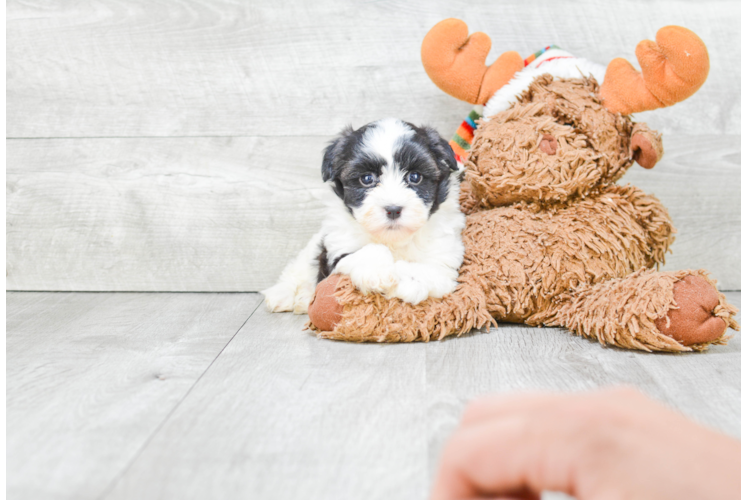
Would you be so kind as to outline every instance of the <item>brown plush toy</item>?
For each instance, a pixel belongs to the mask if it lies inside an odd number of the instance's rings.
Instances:
[[[651,351],[705,350],[709,344],[726,342],[726,328],[738,329],[734,307],[728,304],[704,271],[657,272],[674,237],[671,221],[660,201],[630,185],[615,184],[634,162],[651,169],[663,155],[659,134],[631,120],[630,113],[671,105],[693,94],[705,80],[709,66],[707,50],[697,35],[679,26],[660,29],[656,42],[644,41],[636,49],[642,72],[638,73],[623,59],[612,60],[607,69],[551,46],[522,62],[515,53],[505,53],[490,68],[483,64],[491,42],[482,32],[469,37],[466,25],[451,18],[436,25],[423,40],[422,57],[427,73],[440,88],[471,103],[485,104],[484,117],[472,131],[481,109],[477,108],[460,127],[451,144],[467,170],[460,201],[467,218],[464,234],[465,254],[456,291],[440,299],[430,298],[416,305],[378,295],[360,293],[346,276],[334,275],[320,283],[309,309],[310,326],[320,337],[343,340],[401,342],[434,340],[488,326],[498,321],[562,327],[605,344]]]

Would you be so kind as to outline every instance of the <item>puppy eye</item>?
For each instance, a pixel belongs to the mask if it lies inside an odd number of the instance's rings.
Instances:
[[[408,176],[408,183],[412,185],[417,185],[421,182],[422,178],[421,174],[417,172],[411,172]]]
[[[372,186],[375,182],[376,178],[373,174],[366,174],[362,176],[361,175],[360,180],[361,184],[366,187]]]

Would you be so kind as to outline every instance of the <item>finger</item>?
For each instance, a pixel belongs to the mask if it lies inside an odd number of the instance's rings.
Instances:
[[[563,404],[567,406],[583,403],[598,405],[600,401],[608,400],[617,401],[623,399],[642,398],[643,396],[639,391],[629,386],[622,385],[603,388],[595,391],[579,393],[528,392],[485,396],[470,402],[466,408],[461,421],[461,426],[466,426],[492,419],[517,413],[528,412],[536,412]]]
[[[527,489],[522,491],[513,493],[510,495],[505,495],[496,498],[499,500],[541,500],[541,496],[542,495],[530,492]]]
[[[535,392],[494,395],[479,398],[469,403],[465,409],[460,425],[468,426],[483,422],[487,420],[522,412],[530,412],[537,411],[566,400],[571,396],[567,394],[562,394]]]
[[[519,416],[504,417],[460,428],[446,446],[434,485],[432,499],[464,499],[489,495],[515,495],[518,491],[536,495],[545,490],[550,490],[573,493],[573,464],[578,448],[573,441],[574,433],[555,425],[552,417],[534,417],[523,414]]]

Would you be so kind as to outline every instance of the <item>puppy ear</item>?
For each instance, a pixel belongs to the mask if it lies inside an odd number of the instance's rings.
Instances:
[[[443,202],[447,199],[450,189],[451,176],[450,175],[451,171],[458,171],[459,169],[454,152],[448,142],[442,138],[436,130],[428,126],[420,127],[424,132],[429,142],[429,147],[436,160],[439,167],[440,177],[438,182],[435,200],[432,205],[430,213],[433,214]]]
[[[427,126],[421,127],[425,132],[429,140],[431,149],[436,156],[437,160],[440,165],[446,165],[450,170],[455,171],[459,170],[454,151],[446,140],[442,138],[436,130]]]
[[[325,149],[323,159],[321,171],[323,181],[326,182],[336,177],[341,165],[336,160],[342,149],[346,141],[346,138],[353,133],[352,127],[348,124],[335,139],[333,139]]]

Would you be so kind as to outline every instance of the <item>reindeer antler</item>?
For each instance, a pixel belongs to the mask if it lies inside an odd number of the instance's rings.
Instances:
[[[609,63],[604,80],[599,93],[606,108],[615,113],[629,114],[669,106],[684,100],[694,94],[705,81],[709,71],[709,56],[703,41],[693,32],[685,28],[677,26],[667,26],[657,31],[656,42],[644,40],[637,45],[636,55],[642,69],[641,73],[635,70],[629,62],[621,58],[616,58]]]
[[[461,20],[451,18],[439,22],[428,32],[423,41],[421,52],[422,62],[427,74],[438,87],[448,94],[472,104],[484,104],[494,93],[499,88],[508,82],[516,72],[524,67],[522,57],[516,52],[504,52],[489,68],[484,64],[491,47],[491,40],[485,33],[477,32],[468,36],[468,26]]]

